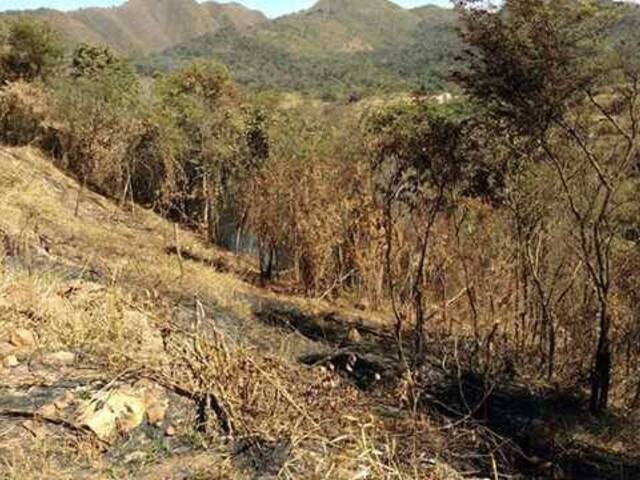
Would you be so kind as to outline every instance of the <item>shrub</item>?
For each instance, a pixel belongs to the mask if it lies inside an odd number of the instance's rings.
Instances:
[[[18,80],[28,81],[41,80],[46,80],[61,60],[63,55],[63,49],[58,35],[48,24],[24,17],[9,21],[2,43],[0,58],[0,84]]]
[[[41,137],[45,128],[46,119],[49,113],[47,94],[42,86],[21,81],[16,81],[5,86],[0,92],[0,142],[11,145],[22,145],[34,143]]]

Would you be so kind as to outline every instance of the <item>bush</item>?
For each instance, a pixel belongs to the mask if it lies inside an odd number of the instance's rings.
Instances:
[[[11,145],[23,145],[37,142],[43,133],[47,117],[49,113],[48,104],[48,97],[42,86],[21,81],[17,81],[9,84],[0,91],[0,142]]]
[[[30,81],[47,79],[63,57],[63,49],[58,35],[48,24],[25,17],[21,17],[9,22],[2,43],[0,59],[0,84],[18,80]]]
[[[105,194],[116,197],[126,196],[131,180],[130,151],[142,129],[143,105],[140,85],[135,75],[125,62],[109,52],[114,61],[100,64],[101,56],[108,50],[84,46],[75,51],[71,78],[58,78],[52,85],[53,108],[55,117],[60,126],[57,134],[63,155],[64,165],[83,181]],[[76,63],[79,56],[84,60],[83,69]]]

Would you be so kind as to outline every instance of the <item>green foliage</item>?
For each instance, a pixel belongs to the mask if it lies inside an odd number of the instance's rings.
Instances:
[[[144,112],[140,86],[134,73],[125,62],[106,49],[99,47],[82,46],[74,53],[69,77],[57,79],[53,84],[53,97],[56,118],[63,126],[59,133],[66,166],[82,179],[105,193],[116,197],[127,190],[131,172],[130,146],[141,130]]]
[[[21,17],[9,21],[2,39],[0,47],[0,83],[4,83],[17,80],[33,81],[37,79],[45,80],[51,73],[63,56],[63,51],[58,34],[47,24],[25,17]]]
[[[466,52],[466,68],[456,73],[456,78],[472,94],[488,102],[495,113],[510,120],[511,124],[525,130],[541,132],[564,115],[568,106],[587,90],[597,85],[604,65],[596,56],[596,51],[601,47],[612,19],[606,9],[598,8],[595,1],[575,2],[571,0],[548,2],[541,0],[507,0],[503,7],[503,14],[477,8],[478,0],[463,0],[458,2],[464,25],[462,34],[465,41],[475,47]]]
[[[257,90],[298,91],[331,99],[345,99],[353,93],[362,94],[407,90],[420,86],[433,90],[443,89],[446,83],[446,67],[460,47],[455,30],[455,14],[449,9],[432,8],[420,15],[388,4],[364,2],[356,6],[320,4],[310,12],[290,16],[267,23],[249,32],[227,29],[195,39],[161,53],[153,55],[139,62],[139,68],[146,73],[171,70],[196,59],[213,59],[228,66],[235,81],[242,85]]]
[[[224,93],[230,91],[230,77],[225,67],[212,62],[196,62],[185,68],[158,79],[155,88],[155,94],[168,108],[172,108],[181,115],[182,121],[187,122],[196,122],[204,119],[208,111],[215,110]]]
[[[110,83],[115,84],[121,88],[125,94],[132,91],[138,91],[136,85],[138,82],[134,71],[129,63],[115,53],[109,46],[82,44],[75,49],[72,55],[70,74],[72,78],[77,79],[81,78],[98,81],[107,78]]]
[[[375,112],[366,119],[365,127],[369,141],[373,168],[378,171],[383,183],[389,183],[382,188],[396,189],[401,183],[409,186],[399,198],[404,199],[410,208],[422,208],[420,198],[422,190],[437,189],[464,188],[469,167],[465,153],[471,140],[465,123],[468,113],[468,109],[465,103],[455,103],[448,105],[435,105],[418,101],[413,103],[394,105]]]
[[[178,157],[182,173],[182,191],[186,194],[171,206],[174,212],[206,230],[211,237],[216,238],[219,219],[230,198],[229,192],[233,187],[233,179],[242,174],[246,149],[245,132],[245,117],[240,100],[225,67],[212,62],[197,62],[189,66],[157,79],[154,88],[154,109],[158,115],[170,120],[180,139],[177,145]]]

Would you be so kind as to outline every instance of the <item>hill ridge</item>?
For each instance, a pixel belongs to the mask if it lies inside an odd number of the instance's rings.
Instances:
[[[123,54],[131,56],[142,55],[163,50],[206,34],[215,32],[225,28],[244,29],[268,21],[267,17],[260,11],[250,9],[234,2],[229,4],[210,1],[199,3],[194,0],[129,0],[125,3],[115,7],[91,7],[65,12],[52,9],[43,9],[8,12],[4,15],[30,14],[48,22],[61,33],[69,46],[84,42],[106,44]]]

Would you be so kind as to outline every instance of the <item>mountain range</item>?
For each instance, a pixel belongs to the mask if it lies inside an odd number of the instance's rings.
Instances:
[[[197,37],[227,28],[242,30],[267,21],[267,17],[261,12],[249,9],[237,3],[228,3],[222,4],[209,1],[200,4],[193,0],[130,0],[121,6],[109,8],[89,8],[72,11],[67,13],[48,9],[42,9],[26,12],[48,22],[62,34],[67,44],[71,46],[82,42],[106,44],[123,54],[130,56],[137,56],[163,50]],[[25,12],[10,12],[16,14]]]
[[[461,49],[456,30],[456,13],[451,9],[434,6],[405,9],[388,0],[321,0],[309,9],[256,24],[246,29],[226,28],[197,37],[165,50],[151,54],[139,63],[144,72],[165,71],[195,59],[212,58],[227,65],[239,83],[257,89],[293,90],[331,96],[385,90],[404,90],[421,86],[430,89],[443,88],[443,74]]]
[[[151,75],[159,71],[167,71],[199,59],[214,60],[227,65],[238,83],[257,90],[297,91],[331,97],[413,89],[439,90],[445,88],[447,73],[462,49],[457,33],[457,18],[454,10],[430,5],[407,10],[388,0],[320,0],[309,9],[274,19],[235,3],[197,2],[193,0],[130,0],[120,7],[84,9],[67,13],[44,9],[28,12],[46,20],[62,33],[69,46],[82,42],[107,44],[133,60],[142,73]],[[639,38],[640,7],[630,4],[615,34],[627,38]]]

